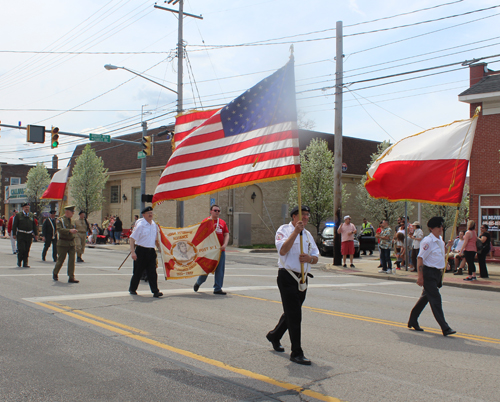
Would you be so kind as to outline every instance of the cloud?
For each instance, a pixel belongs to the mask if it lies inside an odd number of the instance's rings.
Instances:
[[[357,0],[349,0],[349,9],[354,12],[360,15],[365,16],[365,13],[360,10],[358,4],[357,5]]]

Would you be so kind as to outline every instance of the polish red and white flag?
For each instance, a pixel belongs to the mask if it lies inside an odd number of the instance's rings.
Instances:
[[[367,173],[365,188],[372,197],[392,201],[411,201],[443,205],[458,206],[461,202],[478,116],[477,112],[474,117],[424,131],[405,138],[386,149],[384,153],[372,164]]]
[[[70,166],[62,169],[54,174],[50,183],[48,187],[42,195],[41,199],[61,200],[63,199],[66,186],[68,178]]]

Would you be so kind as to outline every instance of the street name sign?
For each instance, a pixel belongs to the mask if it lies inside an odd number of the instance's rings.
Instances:
[[[110,135],[96,134],[89,134],[89,139],[90,141],[101,142],[105,142],[109,143],[111,142],[111,138]]]

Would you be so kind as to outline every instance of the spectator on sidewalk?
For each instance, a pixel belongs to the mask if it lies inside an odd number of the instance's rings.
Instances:
[[[491,237],[488,231],[488,225],[481,225],[481,233],[479,238],[483,244],[482,250],[478,254],[478,259],[480,275],[481,278],[487,278],[489,277],[486,264],[486,257],[489,253],[491,248]]]
[[[379,254],[380,264],[378,268],[382,268],[382,263],[380,249],[380,237],[378,237],[376,236],[381,234],[383,228],[382,227],[382,221],[380,221],[379,225],[376,231],[375,236],[376,237],[379,250]]]
[[[113,227],[115,244],[120,244],[121,237],[123,229],[123,225],[121,220],[120,220],[119,216],[117,216]]]
[[[367,218],[363,218],[363,222],[361,226],[361,233],[360,237],[367,236],[373,236],[374,229],[371,223],[367,221]],[[366,250],[362,250],[362,255],[366,255]],[[373,254],[373,250],[369,250],[371,256]],[[361,239],[360,238],[360,243],[361,243]]]
[[[376,235],[377,238],[381,240],[379,246],[381,258],[382,269],[377,272],[381,273],[385,273],[389,274],[392,273],[391,262],[392,235],[392,232],[388,222],[385,218],[382,222],[382,229],[381,233]]]
[[[464,243],[464,235],[465,235],[464,231],[460,231],[458,238],[456,238],[452,246],[450,254],[450,258],[453,258],[454,262],[454,275],[463,275],[463,269],[465,265],[465,259],[461,255],[460,251]]]
[[[461,249],[461,255],[465,256],[466,261],[468,266],[468,277],[464,278],[465,281],[472,281],[476,280],[476,270],[474,262],[475,255],[477,251],[476,240],[477,237],[475,229],[475,223],[473,220],[469,220],[467,226],[467,231],[464,237],[464,243]]]
[[[343,267],[346,268],[346,259],[349,254],[350,260],[350,267],[354,269],[353,259],[355,251],[354,244],[354,236],[357,231],[355,225],[351,223],[351,218],[348,214],[344,218],[344,223],[341,224],[337,231],[341,236],[341,253],[343,257]]]
[[[11,217],[9,219],[7,228],[8,234],[10,238],[13,254],[17,254],[17,248],[16,241],[13,235],[12,231],[13,221],[17,213],[17,211],[13,209]]]
[[[419,221],[415,221],[412,225],[414,229],[413,234],[409,236],[412,240],[412,252],[411,256],[413,268],[412,267],[411,271],[416,271],[418,254],[420,250],[420,243],[424,236],[424,234],[421,228],[420,222]]]
[[[397,270],[401,270],[401,264],[404,263],[404,260],[406,256],[405,237],[403,233],[399,232],[396,235],[395,251],[396,259],[395,265]]]

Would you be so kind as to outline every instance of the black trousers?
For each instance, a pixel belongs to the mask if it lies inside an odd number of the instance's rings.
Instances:
[[[18,266],[28,266],[28,259],[31,246],[33,240],[33,236],[31,233],[27,234],[28,233],[22,233],[18,231],[17,233],[18,261]]]
[[[486,252],[484,250],[480,253],[478,253],[478,260],[480,276],[482,278],[487,278],[489,277],[487,269],[486,262],[487,253],[490,251]]]
[[[147,273],[149,286],[153,294],[159,292],[157,284],[157,277],[156,266],[157,256],[155,248],[145,248],[140,246],[136,246],[135,251],[137,258],[133,263],[133,275],[131,279],[129,291],[136,291],[137,289],[144,271],[148,272]]]
[[[465,249],[464,254],[468,267],[468,273],[470,276],[474,273],[476,272],[475,263],[474,265],[474,260],[476,252],[474,251],[466,251]]]
[[[44,245],[42,252],[42,259],[45,260],[47,252],[50,246],[52,245],[52,252],[53,262],[57,261],[57,239],[44,238],[46,239]]]
[[[418,319],[428,302],[430,304],[433,315],[443,331],[450,329],[450,328],[445,319],[442,307],[442,301],[439,289],[441,285],[442,275],[442,270],[423,265],[423,275],[424,281],[422,294],[412,310],[410,316],[409,323],[418,323]]]
[[[284,312],[280,318],[275,328],[270,332],[270,336],[276,340],[280,340],[288,329],[291,343],[291,357],[303,356],[303,351],[301,347],[301,322],[302,316],[301,307],[306,297],[307,290],[301,292],[298,288],[298,281],[292,277],[289,272],[284,269],[279,269],[278,273],[277,282],[281,297]]]

